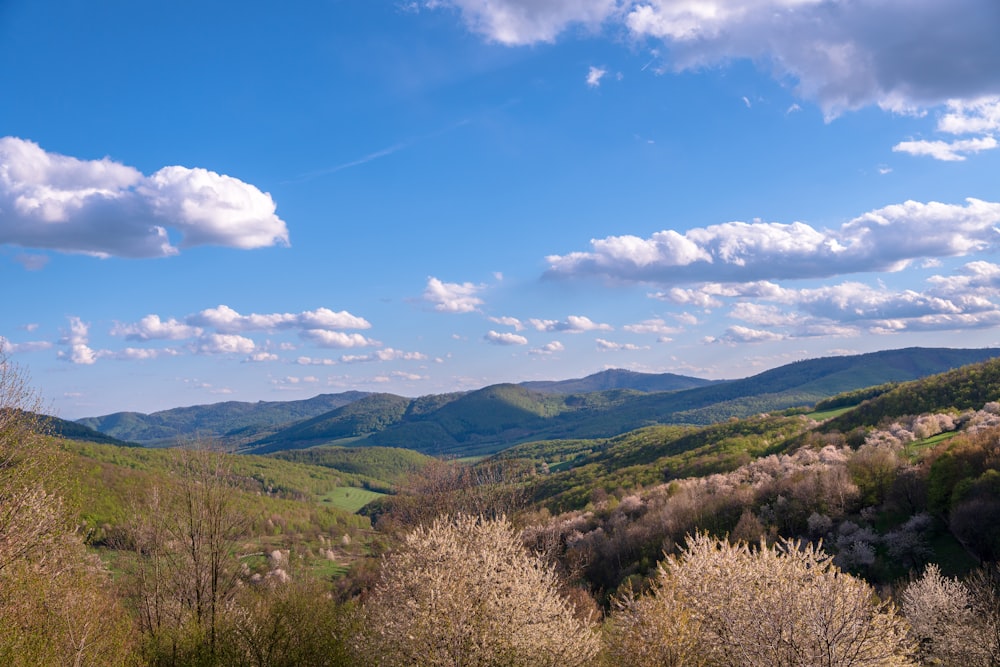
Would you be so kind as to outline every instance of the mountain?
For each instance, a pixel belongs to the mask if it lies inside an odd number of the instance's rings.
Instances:
[[[226,402],[177,408],[146,414],[134,412],[122,412],[98,417],[79,419],[77,423],[120,439],[146,444],[167,444],[200,438],[221,438],[232,445],[258,438],[267,433],[297,421],[315,417],[368,396],[366,392],[350,391],[336,394],[322,394],[306,400],[270,402]]]
[[[124,447],[134,447],[141,446],[137,443],[124,441],[100,432],[82,424],[47,415],[37,415],[43,426],[43,433],[68,440],[112,445]]]
[[[536,392],[522,385],[501,384],[466,393],[416,399],[378,395],[378,400],[361,401],[247,444],[245,451],[257,453],[304,447],[343,440],[355,446],[372,445],[411,448],[428,454],[460,457],[491,454],[517,444],[537,440],[609,437],[639,428],[659,424],[707,424],[796,406],[809,405],[836,394],[879,384],[912,380],[1000,355],[1000,349],[967,350],[912,348],[800,361],[741,380],[717,382],[694,388],[667,392],[643,392],[628,388],[576,394]]]
[[[644,392],[658,392],[683,390],[713,384],[715,381],[669,373],[659,374],[642,373],[623,369],[610,369],[581,378],[559,381],[535,381],[523,382],[519,385],[535,392],[568,394],[579,393],[587,393],[612,389],[631,389]]]

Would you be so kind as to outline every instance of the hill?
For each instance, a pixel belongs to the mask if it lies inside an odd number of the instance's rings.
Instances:
[[[226,402],[177,408],[146,414],[134,412],[121,412],[99,417],[79,419],[77,423],[117,438],[147,445],[164,445],[201,438],[225,439],[229,444],[237,444],[252,439],[258,439],[267,432],[300,420],[316,416],[358,400],[366,396],[365,392],[350,391],[336,394],[322,394],[307,400],[266,402]]]
[[[45,433],[68,440],[113,445],[121,447],[136,447],[141,445],[137,443],[124,441],[98,431],[85,425],[46,415],[38,415]]]
[[[544,393],[574,394],[595,392],[613,389],[631,389],[644,392],[652,392],[675,391],[713,384],[715,381],[669,373],[659,374],[642,373],[623,369],[611,369],[581,378],[559,381],[533,381],[518,383],[523,387],[532,391]]]
[[[810,405],[836,394],[885,383],[907,381],[997,356],[1000,349],[967,350],[911,348],[899,350],[800,361],[741,380],[723,381],[683,390],[647,393],[625,388],[578,394],[536,392],[522,385],[496,385],[468,393],[412,400],[386,395],[352,404],[248,444],[247,451],[266,452],[305,447],[322,443],[405,447],[433,455],[458,456],[488,455],[520,443],[536,440],[610,437],[645,426],[660,424],[708,424],[796,406]]]

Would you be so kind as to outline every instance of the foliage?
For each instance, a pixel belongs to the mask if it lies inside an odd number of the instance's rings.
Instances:
[[[276,458],[330,468],[362,478],[364,487],[379,491],[387,491],[394,485],[402,481],[410,474],[418,471],[433,459],[410,449],[377,447],[354,447],[320,446],[306,449],[284,451],[271,455]]]
[[[369,636],[366,646],[375,665],[438,665],[571,666],[589,664],[598,650],[598,635],[575,618],[569,602],[559,594],[560,584],[552,570],[524,550],[509,522],[503,518],[488,520],[461,515],[452,519],[438,518],[428,528],[420,527],[407,535],[403,548],[384,561],[380,578],[365,606]]]
[[[110,578],[97,559],[87,553],[79,536],[72,529],[71,516],[60,494],[65,485],[60,454],[42,431],[45,423],[37,417],[37,401],[21,370],[0,356],[0,663],[7,665],[73,664],[78,665],[122,665],[130,663],[132,642],[130,623],[109,586]]]
[[[637,622],[650,633],[644,640],[653,643],[672,642],[678,654],[668,655],[667,664],[691,664],[690,655],[705,665],[844,666],[909,665],[912,648],[907,635],[908,626],[890,602],[878,602],[870,585],[838,570],[829,556],[812,546],[791,542],[753,548],[744,543],[732,544],[700,534],[690,539],[681,554],[661,562],[653,592],[645,601],[624,603],[625,618],[616,618],[612,628]],[[631,645],[644,642],[634,631],[614,638],[610,645],[623,664],[655,665],[650,649],[637,648],[634,663],[629,658]],[[668,647],[660,645],[659,652],[669,652]]]
[[[147,444],[168,442],[175,443],[230,435],[233,442],[247,441],[254,436],[259,437],[261,432],[319,415],[364,397],[365,392],[345,392],[338,394],[322,394],[307,400],[272,402],[227,402],[170,409],[149,414],[122,412],[99,417],[80,419],[78,423],[123,440]]]

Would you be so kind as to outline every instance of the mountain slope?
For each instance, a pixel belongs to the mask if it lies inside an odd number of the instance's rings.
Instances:
[[[353,410],[372,409],[361,422],[383,426],[357,428],[338,411],[310,422],[307,434],[300,424],[249,445],[248,451],[275,451],[352,438],[352,444],[404,447],[435,455],[462,456],[490,454],[519,443],[536,440],[609,437],[646,426],[661,424],[707,424],[800,405],[807,405],[836,394],[886,382],[911,380],[1000,355],[1000,350],[909,349],[800,361],[741,380],[725,381],[681,391],[646,393],[626,389],[578,394],[541,393],[519,385],[497,385],[459,395],[448,395],[440,400],[426,397],[402,406],[407,399],[396,397],[355,406]],[[391,406],[391,414],[382,413],[383,403]]]
[[[365,392],[350,391],[336,394],[322,394],[307,400],[251,403],[235,401],[170,409],[149,414],[125,412],[77,420],[78,423],[116,438],[145,444],[162,443],[166,441],[226,436],[236,441],[260,437],[261,432],[319,415],[361,399],[369,394]]]
[[[621,369],[611,369],[581,378],[559,381],[535,381],[523,382],[519,385],[535,392],[567,394],[586,393],[616,389],[631,389],[644,392],[676,391],[713,384],[715,381],[669,373],[659,374],[642,373]]]

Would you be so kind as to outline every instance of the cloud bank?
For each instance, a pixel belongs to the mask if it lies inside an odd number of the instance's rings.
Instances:
[[[917,259],[961,256],[1000,245],[1000,204],[969,198],[964,206],[910,201],[867,212],[834,230],[818,230],[805,223],[732,222],[685,231],[663,230],[645,239],[633,236],[612,236],[591,241],[591,251],[548,256],[549,276],[568,278],[599,276],[617,281],[640,282],[669,286],[697,282],[750,282],[775,279],[825,278],[843,274],[878,271],[898,271]]]
[[[275,204],[269,195],[235,178],[204,169],[168,166],[149,176],[110,159],[84,160],[47,152],[33,142],[10,136],[0,138],[0,242],[24,247],[105,257],[150,258],[177,255],[181,248],[209,245],[246,249],[289,244],[286,223],[275,214]],[[169,230],[180,237],[178,245],[170,239]]]
[[[967,99],[1000,94],[1000,40],[995,39],[1000,20],[1000,5],[993,0],[881,0],[877,2],[855,2],[851,0],[701,0],[694,2],[662,0],[425,0],[424,7],[458,9],[467,27],[488,40],[511,46],[553,41],[562,33],[575,28],[594,32],[603,28],[615,35],[625,34],[634,41],[652,41],[661,47],[660,71],[681,71],[726,63],[738,59],[750,59],[782,81],[790,81],[800,96],[816,101],[829,117],[874,103],[897,112],[941,104],[950,99]]]

